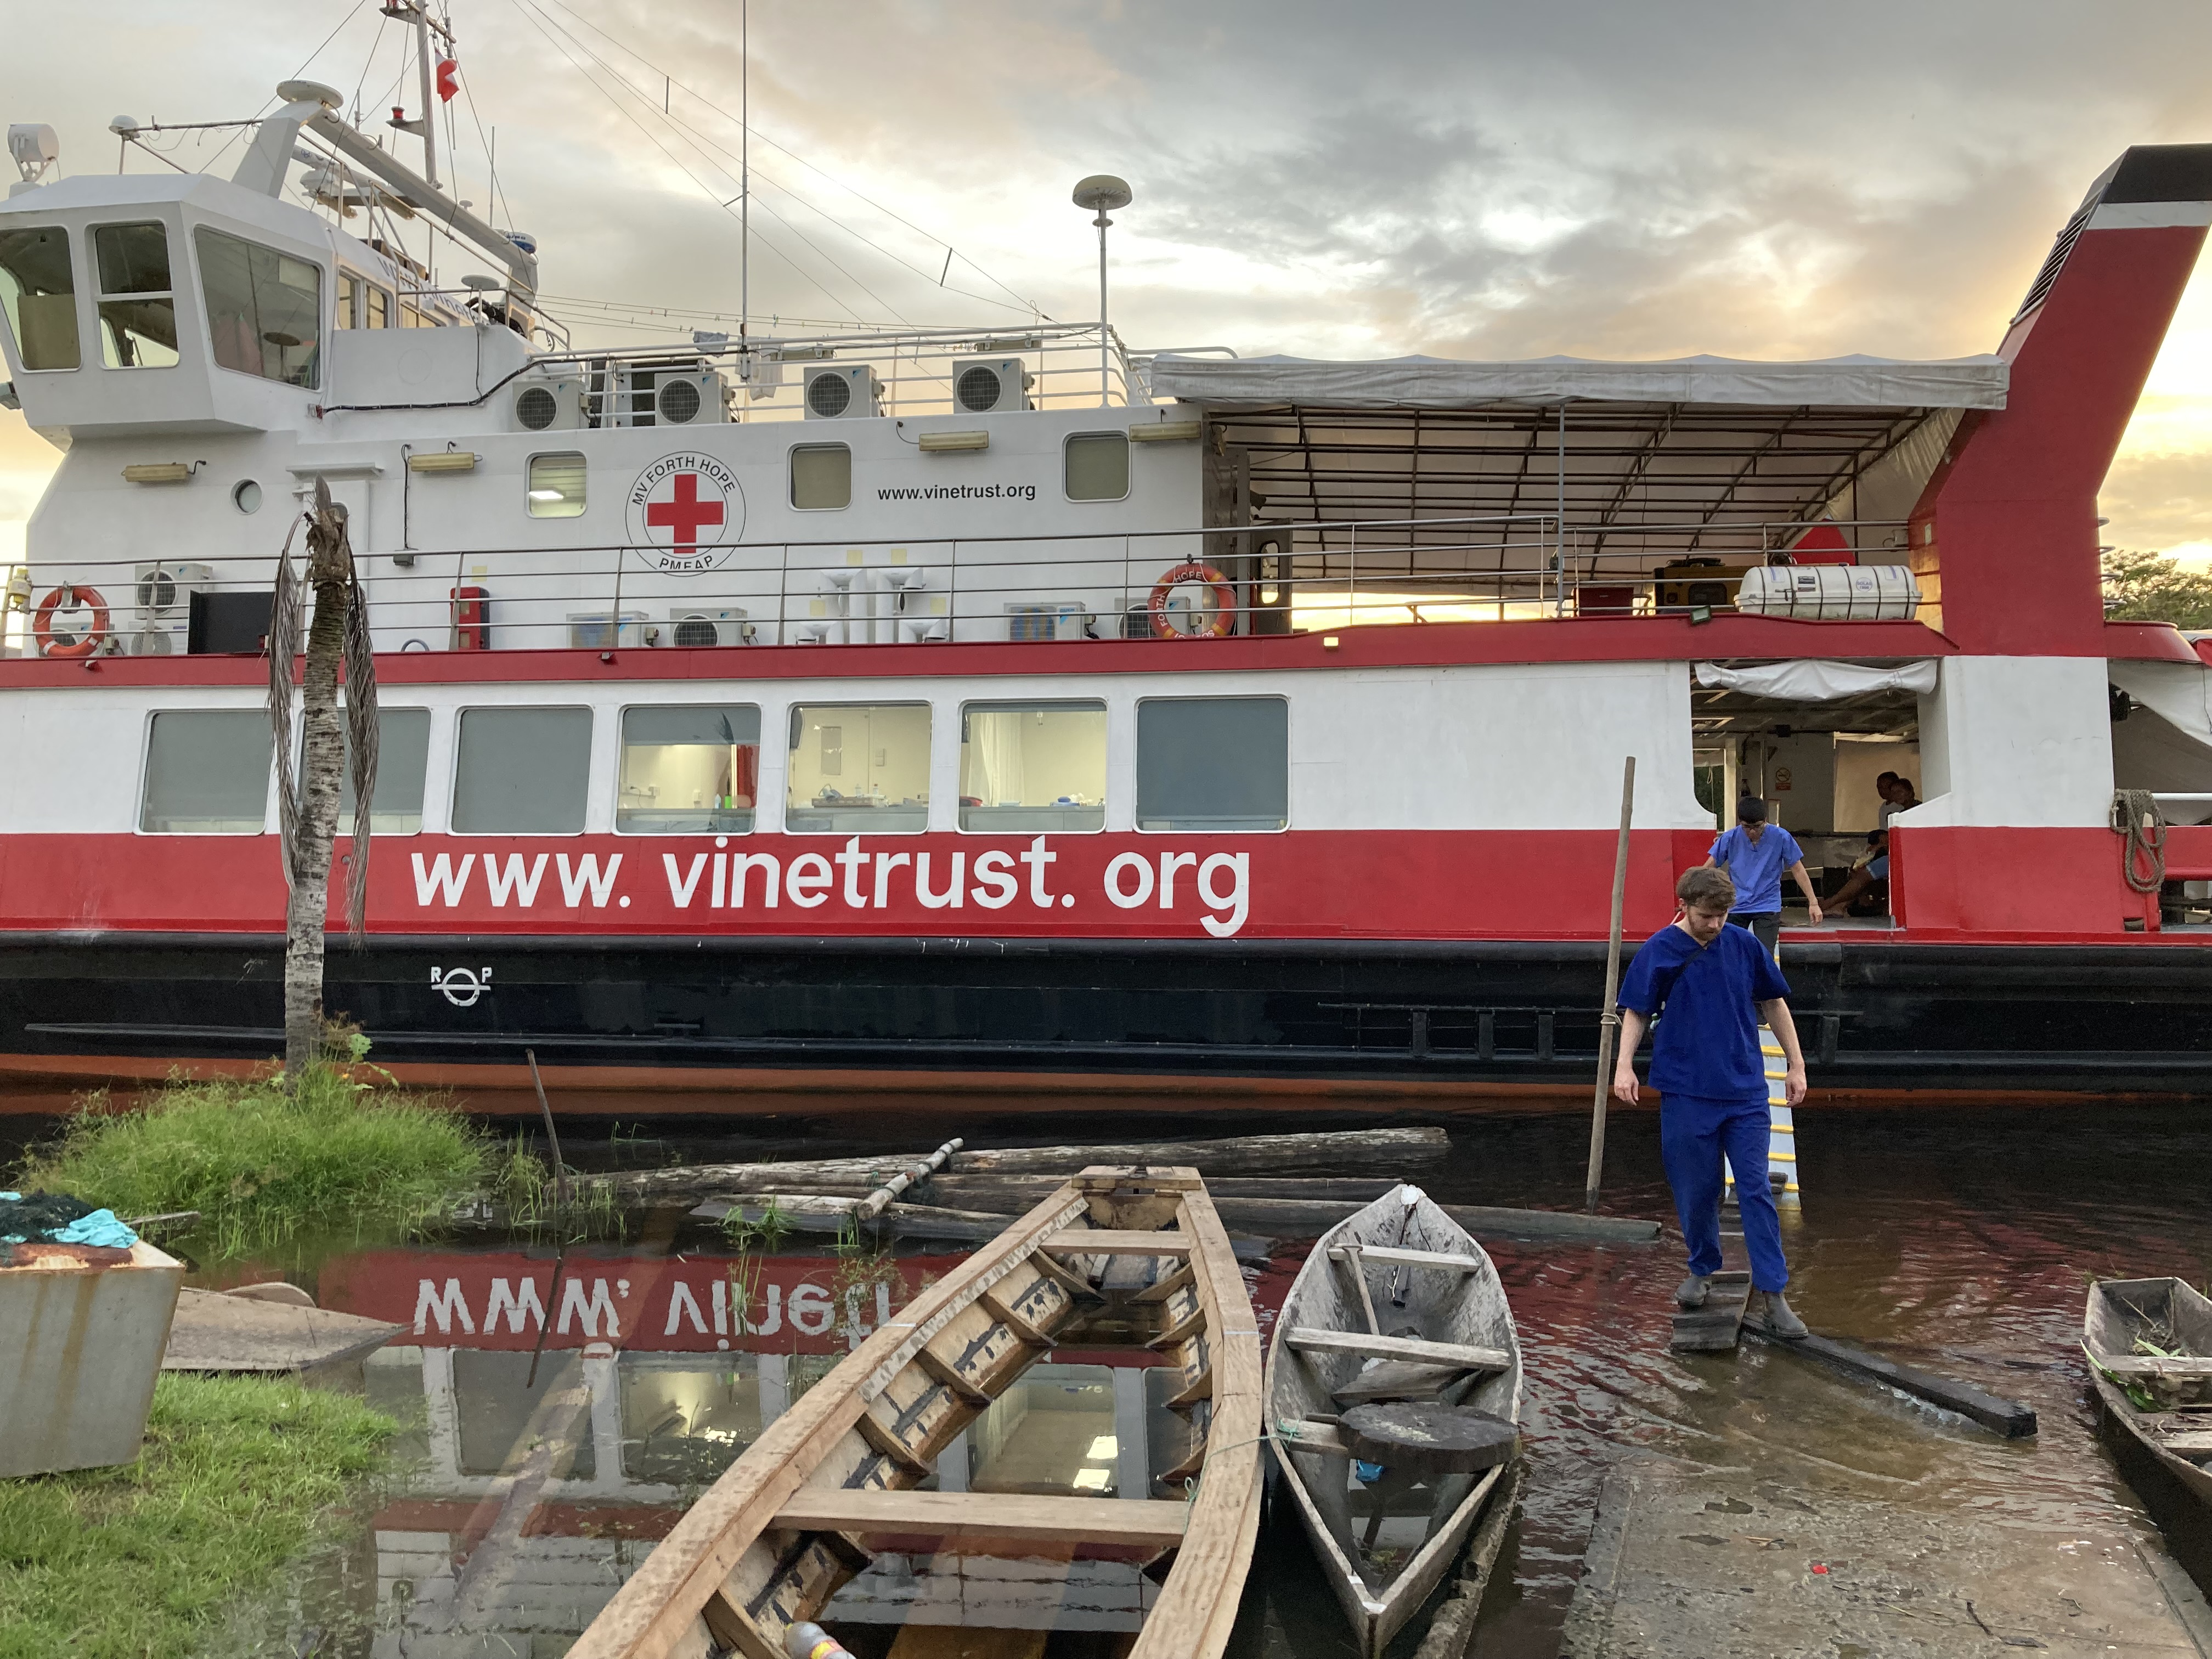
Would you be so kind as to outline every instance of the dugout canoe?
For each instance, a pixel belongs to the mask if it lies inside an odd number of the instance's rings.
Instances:
[[[906,1306],[773,1423],[685,1515],[570,1650],[571,1659],[704,1659],[714,1654],[781,1659],[792,1626],[823,1618],[832,1595],[871,1560],[871,1540],[957,1539],[957,1547],[985,1557],[1092,1548],[1146,1562],[1162,1587],[1131,1649],[1131,1659],[1216,1659],[1228,1640],[1255,1543],[1261,1504],[1261,1347],[1249,1299],[1224,1232],[1194,1170],[1133,1166],[1085,1169]],[[938,1456],[1019,1376],[1056,1346],[1110,1346],[1133,1341],[1153,1348],[1178,1376],[1166,1406],[1186,1427],[1176,1460],[1140,1498],[926,1491]],[[1007,1652],[1034,1650],[1036,1632],[1007,1632]],[[996,1652],[988,1632],[967,1632],[965,1652]]]
[[[1281,1488],[1293,1504],[1352,1629],[1362,1659],[1376,1659],[1449,1571],[1516,1453],[1510,1425],[1517,1425],[1522,1390],[1521,1353],[1509,1304],[1493,1264],[1476,1242],[1418,1188],[1401,1185],[1323,1234],[1292,1285],[1273,1332],[1265,1376],[1267,1431],[1282,1474]],[[1445,1408],[1426,1419],[1449,1430],[1455,1412],[1479,1438],[1486,1426],[1498,1449],[1488,1468],[1425,1471],[1410,1447],[1404,1463],[1370,1480],[1358,1478],[1365,1422],[1352,1413],[1398,1402]]]
[[[2212,1302],[2178,1277],[2098,1282],[2089,1288],[2082,1343],[2090,1360],[2107,1439],[2129,1480],[2175,1547],[2174,1553],[2212,1595],[2212,1554],[2201,1543],[2208,1523],[2212,1523]]]

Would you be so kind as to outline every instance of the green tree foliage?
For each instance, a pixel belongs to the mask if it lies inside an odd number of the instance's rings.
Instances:
[[[2173,558],[2148,550],[2115,550],[2103,555],[2102,569],[2106,616],[2115,621],[2163,621],[2188,630],[2212,629],[2212,573],[2186,568]]]

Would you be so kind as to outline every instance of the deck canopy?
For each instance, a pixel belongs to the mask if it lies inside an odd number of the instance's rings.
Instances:
[[[1920,363],[1860,356],[1801,362],[1757,362],[1706,356],[1647,362],[1603,362],[1565,357],[1495,363],[1412,357],[1363,363],[1276,357],[1237,360],[1165,353],[1149,366],[1153,395],[1203,407],[1220,453],[1248,463],[1254,520],[1321,525],[1351,520],[1516,520],[1485,532],[1464,525],[1408,531],[1407,544],[1467,552],[1492,543],[1500,575],[1555,534],[1535,521],[1565,517],[1569,561],[1581,580],[1647,575],[1656,565],[1686,557],[1755,556],[1794,544],[1812,523],[1838,520],[1830,544],[1903,560],[1903,524],[1963,413],[2004,407],[2008,365],[1993,356]],[[1337,550],[1352,538],[1342,530],[1300,536],[1301,554]],[[1434,558],[1413,557],[1408,573],[1439,570]],[[1361,533],[1362,548],[1388,538]]]

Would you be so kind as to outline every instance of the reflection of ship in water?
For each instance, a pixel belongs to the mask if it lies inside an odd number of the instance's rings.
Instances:
[[[374,1356],[366,1372],[372,1401],[413,1425],[413,1475],[374,1517],[378,1657],[560,1654],[708,1485],[842,1357],[952,1261],[946,1257],[897,1257],[883,1281],[854,1285],[853,1266],[835,1257],[698,1255],[663,1258],[570,1252],[556,1284],[553,1253],[380,1250],[328,1264],[321,1278],[325,1304],[404,1322],[410,1334]],[[1146,1349],[1058,1350],[1024,1375],[940,1456],[929,1490],[1139,1498],[1182,1495],[1161,1481],[1188,1454],[1188,1425],[1165,1405],[1176,1374]],[[884,1553],[841,1592],[829,1612],[839,1626],[946,1626],[1121,1633],[1138,1630],[1158,1586],[1109,1547],[1077,1547],[1056,1559],[990,1557],[931,1545]],[[1256,1287],[1264,1325],[1280,1298],[1272,1273]]]

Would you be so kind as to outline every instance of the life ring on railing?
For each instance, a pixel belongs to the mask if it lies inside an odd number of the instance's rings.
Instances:
[[[79,659],[91,656],[106,641],[110,632],[110,614],[103,597],[94,588],[78,584],[57,587],[46,596],[37,608],[32,629],[41,656],[59,659]],[[58,640],[52,617],[58,610],[88,608],[94,612],[92,630],[78,638],[65,630]]]
[[[1231,632],[1238,606],[1236,589],[1216,568],[1200,561],[1189,561],[1169,569],[1152,587],[1147,604],[1154,637],[1182,639],[1224,637]],[[1212,591],[1215,601],[1212,615],[1198,626],[1185,629],[1170,622],[1168,606],[1175,587],[1190,582],[1202,583]]]

